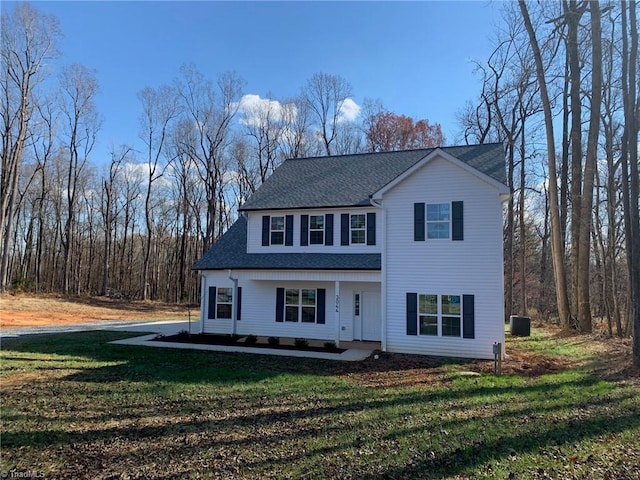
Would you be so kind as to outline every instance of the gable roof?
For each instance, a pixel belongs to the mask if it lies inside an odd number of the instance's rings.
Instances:
[[[287,160],[278,167],[271,176],[241,207],[239,211],[299,208],[360,206],[370,205],[369,197],[436,150],[432,148],[414,150],[293,159]],[[441,150],[496,181],[506,185],[505,154],[503,145],[499,143],[445,147],[439,147]]]
[[[269,253],[251,254],[247,253],[247,221],[245,217],[241,216],[230,228],[192,267],[193,270],[260,269],[327,270],[381,270],[381,254],[375,254],[288,253]]]

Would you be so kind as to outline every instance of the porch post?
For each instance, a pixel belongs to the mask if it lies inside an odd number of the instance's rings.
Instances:
[[[208,302],[207,293],[207,277],[205,273],[201,273],[201,297],[200,320],[200,333],[203,334],[204,332],[205,312],[207,311],[206,306],[206,302]]]
[[[340,322],[340,281],[335,281],[334,291],[335,293],[335,309],[336,331],[336,335],[335,342],[337,347],[339,347],[340,341],[340,331],[341,327]]]
[[[238,278],[232,277],[232,270],[228,270],[228,275],[229,279],[233,281],[232,300],[231,318],[232,322],[232,335],[237,335],[237,325],[236,321],[237,313],[237,306],[238,284]]]

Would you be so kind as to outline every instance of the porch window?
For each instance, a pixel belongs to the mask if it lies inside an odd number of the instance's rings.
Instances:
[[[286,289],[285,296],[285,321],[290,322],[316,323],[317,317],[317,293],[315,289]]]
[[[216,295],[216,318],[221,319],[231,319],[232,313],[232,304],[233,288],[218,287]]]
[[[284,245],[285,233],[285,216],[272,216],[270,220],[270,245]]]
[[[324,225],[325,219],[324,215],[309,215],[309,245],[324,245]]]

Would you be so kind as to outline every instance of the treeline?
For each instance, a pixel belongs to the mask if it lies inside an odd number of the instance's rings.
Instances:
[[[306,81],[297,96],[282,101],[244,93],[244,80],[230,71],[210,80],[191,64],[182,67],[171,84],[143,88],[137,95],[140,115],[136,146],[127,143],[113,148],[107,163],[93,150],[101,130],[101,118],[94,101],[100,87],[93,71],[82,65],[59,66],[57,44],[61,34],[56,20],[25,3],[2,13],[2,179],[0,187],[2,250],[0,268],[1,288],[80,294],[98,294],[172,301],[197,301],[200,283],[189,267],[234,221],[237,208],[285,158],[438,146],[444,142],[440,125],[388,112],[379,101],[366,101],[362,107],[352,101],[352,86],[340,76],[318,73]]]
[[[636,1],[596,2],[564,0],[560,2],[531,3],[522,1],[505,5],[503,29],[497,32],[495,48],[489,59],[476,65],[482,86],[479,98],[459,113],[464,137],[469,142],[504,141],[506,146],[508,180],[513,192],[507,211],[505,231],[505,267],[507,311],[519,314],[536,313],[542,318],[557,317],[563,328],[591,332],[594,317],[606,318],[609,334],[628,335],[633,332],[635,361],[640,365],[640,240],[638,204],[638,132],[640,121],[638,66],[638,30]]]
[[[207,79],[194,65],[184,66],[171,84],[143,88],[138,95],[140,119],[137,148],[126,144],[112,148],[108,163],[95,158],[94,145],[100,133],[100,116],[92,102],[99,88],[93,72],[82,65],[58,66],[56,44],[60,34],[56,20],[23,3],[2,16],[2,178],[0,195],[1,287],[72,293],[106,294],[177,301],[197,301],[199,282],[189,267],[234,221],[237,208],[285,158],[436,146],[444,143],[440,126],[387,111],[379,101],[354,102],[351,85],[339,76],[319,73],[307,80],[295,97],[278,100],[245,93],[243,80],[231,72]],[[506,147],[507,175],[512,194],[505,216],[505,313],[558,319],[564,328],[591,331],[593,317],[606,318],[610,334],[634,335],[636,359],[640,359],[640,236],[638,214],[638,129],[640,124],[637,2],[593,2],[564,0],[555,2],[504,4],[504,21],[496,32],[495,49],[488,59],[476,63],[481,92],[459,112],[460,136],[451,143],[502,141]]]

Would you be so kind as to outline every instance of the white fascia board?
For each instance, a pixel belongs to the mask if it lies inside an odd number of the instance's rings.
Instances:
[[[378,201],[382,200],[383,195],[434,159],[440,157],[447,160],[479,178],[497,189],[500,195],[510,195],[509,188],[500,182],[461,161],[452,155],[444,151],[440,148],[436,148],[435,150],[377,191],[371,197],[372,199]]]

